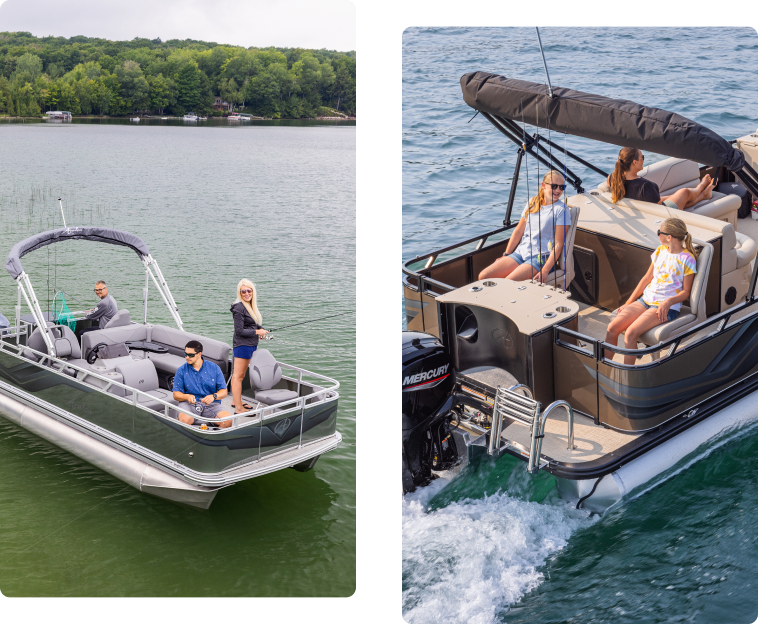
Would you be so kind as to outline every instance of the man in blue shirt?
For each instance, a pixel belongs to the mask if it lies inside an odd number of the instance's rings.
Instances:
[[[230,416],[230,412],[223,410],[220,399],[226,397],[228,393],[225,380],[219,366],[212,362],[203,360],[202,355],[203,345],[198,341],[192,340],[185,345],[185,362],[177,371],[174,378],[173,391],[173,398],[180,402],[179,407],[207,418],[213,417],[220,418]],[[191,416],[179,411],[178,418],[181,422],[192,425],[196,420]],[[220,428],[230,427],[233,421],[229,421],[217,423]]]

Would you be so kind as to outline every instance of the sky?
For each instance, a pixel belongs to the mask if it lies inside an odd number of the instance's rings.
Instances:
[[[311,0],[162,0],[131,0],[127,3],[113,3],[102,0],[0,0],[0,32],[27,31],[38,37],[53,35],[67,37],[81,35],[122,41],[142,37],[150,39],[192,39],[250,47],[294,47],[350,51],[356,49],[356,9],[350,0],[330,0],[324,3]]]

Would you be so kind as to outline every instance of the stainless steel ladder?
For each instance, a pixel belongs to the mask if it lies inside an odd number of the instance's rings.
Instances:
[[[501,447],[501,438],[504,418],[526,425],[530,428],[531,440],[528,459],[527,471],[532,474],[536,473],[540,468],[541,449],[547,417],[557,408],[562,407],[568,411],[568,449],[574,449],[573,422],[573,409],[567,401],[560,400],[552,402],[545,411],[541,413],[541,404],[533,399],[530,389],[521,383],[510,388],[498,386],[494,404],[488,451],[490,455],[498,456],[507,447],[512,445],[507,443]]]

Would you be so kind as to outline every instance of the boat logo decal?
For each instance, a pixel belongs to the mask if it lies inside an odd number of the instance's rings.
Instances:
[[[68,227],[61,233],[64,235],[68,236],[73,235],[79,232],[83,231],[82,228],[78,227]]]
[[[290,426],[291,422],[291,418],[287,418],[278,422],[274,429],[274,433],[281,438]]]
[[[514,345],[513,339],[507,330],[499,329],[495,329],[492,333],[493,340],[502,347],[506,349],[512,349]]]
[[[403,381],[403,392],[418,389],[421,385],[428,389],[437,385],[445,378],[448,377],[447,371],[450,365],[449,363],[432,370],[411,375],[405,377]]]

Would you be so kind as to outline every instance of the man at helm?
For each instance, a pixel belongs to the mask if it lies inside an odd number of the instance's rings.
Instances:
[[[93,308],[86,311],[85,318],[98,321],[97,325],[77,331],[76,333],[80,335],[85,332],[103,329],[118,311],[118,307],[114,298],[108,294],[108,290],[105,281],[99,280],[95,285],[94,292],[100,298],[100,302]]]

